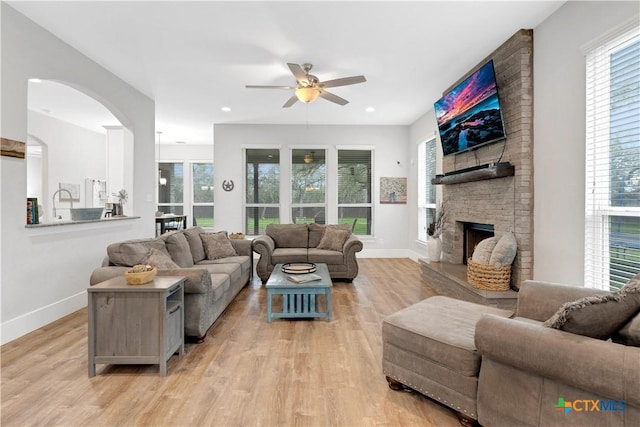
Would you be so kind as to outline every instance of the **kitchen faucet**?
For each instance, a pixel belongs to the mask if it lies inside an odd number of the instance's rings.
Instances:
[[[73,198],[72,194],[69,190],[65,188],[61,188],[53,193],[53,218],[56,219],[56,211],[55,201],[56,197],[60,192],[64,192],[68,193],[71,206],[70,208],[73,209]],[[57,219],[62,219],[60,215]]]

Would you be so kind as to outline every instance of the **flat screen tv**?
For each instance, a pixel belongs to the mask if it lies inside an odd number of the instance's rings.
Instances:
[[[504,139],[505,135],[494,70],[493,61],[489,61],[463,81],[453,88],[434,104],[435,113],[444,155],[454,154],[477,148],[484,145]]]

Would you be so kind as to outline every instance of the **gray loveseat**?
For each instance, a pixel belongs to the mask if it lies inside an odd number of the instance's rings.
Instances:
[[[269,224],[266,229],[266,234],[253,239],[253,250],[259,254],[260,258],[256,266],[256,273],[263,282],[267,281],[276,264],[294,262],[304,262],[323,263],[327,264],[331,278],[350,281],[358,275],[358,266],[355,253],[362,250],[363,244],[351,231],[349,227],[340,225],[313,224]]]
[[[640,426],[640,347],[640,306],[637,292],[631,300],[630,317],[613,337],[613,342],[543,326],[564,303],[588,296],[608,294],[604,291],[535,281],[525,281],[520,288],[516,313],[511,317],[507,311],[440,296],[429,298],[386,317],[383,322],[383,370],[392,389],[412,388],[454,409],[464,426],[479,423],[484,426]],[[589,333],[608,322],[596,303],[587,322],[597,326],[586,326]]]
[[[229,240],[237,255],[227,256],[217,259],[208,259],[200,234],[209,234],[199,226],[184,230],[168,233],[156,238],[131,240],[110,244],[107,249],[107,255],[101,267],[95,269],[90,278],[90,286],[116,276],[122,276],[130,266],[141,263],[152,249],[168,256],[179,268],[158,269],[158,276],[186,276],[185,292],[185,336],[195,337],[202,342],[207,331],[240,291],[251,279],[253,267],[253,253],[250,240]]]

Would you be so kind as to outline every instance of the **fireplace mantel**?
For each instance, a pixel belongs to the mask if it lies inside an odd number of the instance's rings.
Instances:
[[[463,171],[447,175],[436,175],[431,182],[435,185],[449,185],[470,182],[506,177],[515,175],[515,167],[509,162],[504,162],[500,163],[483,165],[481,168],[468,171]]]

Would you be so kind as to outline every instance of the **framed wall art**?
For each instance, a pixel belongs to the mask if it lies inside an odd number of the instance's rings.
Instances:
[[[380,177],[380,204],[407,204],[407,177]]]

